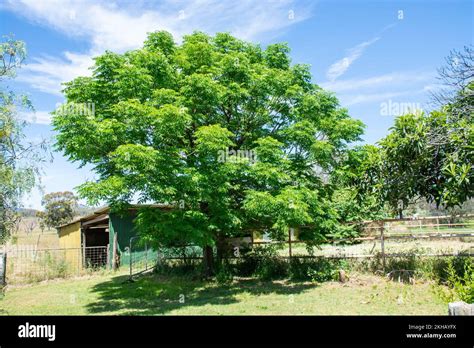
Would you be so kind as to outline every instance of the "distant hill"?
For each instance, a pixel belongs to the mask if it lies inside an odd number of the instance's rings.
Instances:
[[[37,212],[39,211],[39,210],[27,208],[20,208],[16,211],[18,211],[22,217],[35,217]]]
[[[92,207],[85,205],[79,204],[75,211],[76,214],[74,215],[81,216],[88,215],[93,213],[93,212],[98,209],[96,207]]]
[[[97,208],[84,205],[80,204],[75,210],[75,215],[78,216],[82,216],[92,214]],[[18,211],[22,217],[35,217],[36,215],[40,210],[28,208],[20,208],[16,211]]]

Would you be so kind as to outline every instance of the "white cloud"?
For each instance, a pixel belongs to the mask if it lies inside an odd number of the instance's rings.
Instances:
[[[405,95],[410,95],[419,92],[417,91],[405,91],[401,92],[397,92],[377,93],[372,93],[352,95],[342,96],[341,101],[344,106],[349,106],[362,103],[373,102],[385,100]]]
[[[433,72],[408,71],[406,72],[398,72],[376,76],[358,79],[350,79],[327,82],[319,85],[324,88],[334,92],[341,92],[364,89],[379,88],[382,86],[396,87],[401,85],[406,86],[407,83],[411,84],[419,82],[428,81],[434,78]]]
[[[51,121],[51,116],[49,112],[45,111],[37,111],[35,112],[23,112],[19,113],[19,118],[26,121],[30,123],[49,125]]]
[[[90,75],[89,67],[93,64],[92,57],[87,54],[78,54],[70,52],[64,52],[64,59],[48,56],[37,57],[32,59],[32,62],[24,65],[18,76],[18,81],[25,82],[34,88],[43,92],[61,96],[62,83],[73,79],[78,76],[85,76]]]
[[[375,76],[360,78],[350,79],[321,83],[320,86],[325,89],[336,93],[342,105],[347,106],[364,103],[375,102],[401,96],[419,95],[431,87],[430,83],[435,80],[435,76],[434,72],[416,70],[418,71],[403,71]]]
[[[348,50],[348,55],[332,64],[327,71],[326,76],[329,81],[334,81],[340,76],[345,73],[352,63],[358,59],[369,46],[378,41],[381,37],[375,37],[374,39],[361,43],[354,47]]]
[[[313,4],[309,2],[297,2],[293,0],[267,1],[252,1],[248,0],[236,1],[202,0],[180,1],[167,0],[160,2],[127,2],[115,3],[88,1],[60,0],[23,0],[4,3],[3,7],[27,18],[38,25],[48,26],[69,36],[90,41],[90,50],[85,53],[64,52],[64,58],[50,57],[37,57],[27,66],[21,80],[44,92],[60,95],[60,84],[81,75],[88,74],[87,67],[91,65],[91,58],[107,50],[121,52],[141,46],[148,32],[163,30],[171,32],[177,41],[195,30],[201,30],[212,34],[219,31],[227,31],[240,38],[248,40],[257,40],[264,34],[274,34],[311,16]]]
[[[424,86],[424,91],[429,92],[433,92],[438,91],[443,88],[443,85],[438,83],[433,83]]]
[[[333,82],[340,76],[345,73],[350,66],[362,55],[367,48],[379,40],[385,32],[391,29],[396,26],[396,22],[386,26],[372,39],[368,41],[363,42],[347,50],[347,56],[337,61],[330,66],[326,74],[327,79],[332,82]]]

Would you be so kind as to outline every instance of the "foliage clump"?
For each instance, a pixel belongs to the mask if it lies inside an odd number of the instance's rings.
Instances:
[[[44,207],[44,211],[37,212],[37,215],[40,219],[40,224],[44,227],[53,228],[71,221],[74,217],[77,204],[77,199],[73,193],[68,191],[63,192],[54,192],[45,195],[42,200],[42,204]]]

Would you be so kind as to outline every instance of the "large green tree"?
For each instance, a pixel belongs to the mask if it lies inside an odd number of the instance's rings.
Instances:
[[[135,198],[140,202],[167,202],[177,205],[173,211],[142,210],[137,220],[142,237],[161,245],[169,243],[196,243],[206,248],[209,256],[210,247],[217,245],[218,253],[226,237],[240,235],[245,231],[256,228],[265,229],[275,238],[286,239],[288,227],[303,225],[310,226],[305,234],[309,242],[319,240],[335,226],[336,213],[330,203],[331,189],[327,177],[338,164],[349,143],[358,140],[363,131],[363,123],[352,119],[334,96],[312,83],[309,65],[291,64],[288,45],[282,43],[269,45],[264,49],[257,45],[239,40],[226,33],[219,33],[212,37],[200,32],[185,36],[181,45],[176,45],[168,32],[150,33],[143,48],[121,54],[108,52],[96,58],[91,77],[80,77],[66,84],[65,93],[69,105],[56,111],[53,123],[58,132],[57,145],[72,161],[92,165],[98,176],[98,181],[84,183],[78,191],[92,203],[106,201],[118,209]],[[82,104],[95,104],[95,112],[77,112]]]

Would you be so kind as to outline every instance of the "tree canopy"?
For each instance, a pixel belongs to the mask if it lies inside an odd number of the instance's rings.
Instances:
[[[71,221],[74,217],[77,206],[77,199],[73,193],[68,191],[63,192],[53,192],[45,195],[42,199],[42,203],[44,210],[37,213],[37,215],[40,219],[40,222],[42,226],[53,228]]]
[[[466,47],[463,52],[453,51],[446,60],[448,64],[439,70],[441,81],[450,89],[443,89],[432,96],[439,105],[439,109],[426,113],[407,114],[397,117],[388,135],[375,146],[366,146],[364,155],[353,178],[357,184],[360,197],[367,195],[375,195],[382,206],[386,202],[402,217],[402,213],[410,204],[424,198],[428,203],[435,203],[436,207],[451,209],[474,197],[474,57],[472,48]]]
[[[285,238],[288,227],[303,225],[312,226],[305,237],[314,242],[334,228],[336,213],[330,202],[332,186],[327,178],[340,161],[351,142],[358,140],[363,131],[363,122],[351,118],[335,97],[312,82],[309,65],[291,64],[289,47],[282,43],[268,45],[265,49],[222,32],[212,36],[199,32],[185,36],[178,46],[168,32],[154,32],[149,35],[142,48],[121,54],[108,52],[96,58],[91,77],[79,77],[66,84],[64,91],[69,107],[57,109],[52,123],[58,133],[56,146],[74,162],[92,165],[99,179],[81,185],[79,192],[93,204],[104,200],[117,209],[135,199],[139,202],[170,202],[177,207],[173,211],[142,210],[137,220],[142,236],[158,243],[175,242],[192,242],[204,246],[213,245],[223,237],[240,235],[244,231],[257,228],[268,230],[274,238]],[[72,112],[77,105],[94,102],[94,112]],[[241,153],[255,156],[236,156]]]

